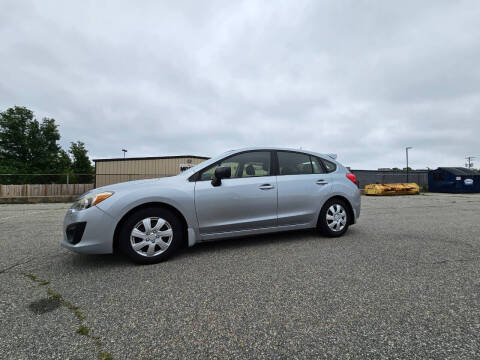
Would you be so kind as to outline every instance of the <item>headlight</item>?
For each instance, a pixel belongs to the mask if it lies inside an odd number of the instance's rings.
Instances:
[[[96,205],[102,201],[113,195],[113,192],[101,192],[103,193],[93,194],[87,194],[84,196],[80,198],[73,204],[71,208],[78,211],[86,209]]]

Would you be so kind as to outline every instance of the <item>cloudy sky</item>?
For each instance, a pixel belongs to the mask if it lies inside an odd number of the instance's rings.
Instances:
[[[271,145],[338,154],[341,162],[354,168],[404,167],[406,146],[412,146],[410,158],[413,168],[434,167],[441,165],[462,166],[466,155],[480,155],[480,1],[339,1],[102,1],[51,1],[1,0],[0,8],[0,111],[17,104],[34,110],[37,117],[53,117],[59,123],[63,146],[67,147],[70,141],[84,140],[92,158],[121,157],[121,148],[128,148],[128,156],[152,156],[190,154],[209,156],[234,148]]]

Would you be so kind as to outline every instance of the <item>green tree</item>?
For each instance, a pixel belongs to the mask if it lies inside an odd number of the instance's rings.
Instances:
[[[19,173],[26,171],[29,154],[28,137],[28,130],[33,118],[33,113],[29,110],[23,107],[15,107],[6,110],[5,112],[0,113],[0,167],[3,173]]]
[[[30,122],[27,130],[28,134],[27,138],[28,154],[27,162],[30,173],[44,173],[53,174],[62,173],[68,170],[68,163],[65,167],[60,160],[62,156],[62,150],[58,144],[60,137],[59,131],[54,119],[44,118],[41,123],[34,119]],[[57,176],[41,176],[35,177],[35,182],[54,182],[59,180]]]
[[[63,174],[77,170],[72,168],[73,164],[67,152],[59,147],[60,134],[54,119],[50,118],[43,118],[41,122],[35,119],[32,111],[24,107],[15,106],[0,113],[0,173],[19,174]],[[65,182],[66,177],[40,175],[32,176],[17,175],[13,177],[0,176],[0,183],[38,183]],[[74,157],[77,161],[77,168],[89,173],[88,168],[82,164],[86,163],[79,154],[83,151],[88,163],[91,168],[83,143]]]
[[[88,152],[83,142],[79,141],[71,143],[69,151],[73,158],[71,169],[76,174],[94,174],[94,169],[89,158],[87,154]],[[75,180],[80,183],[88,183],[92,181],[93,177],[90,175],[78,175]]]
[[[71,171],[72,166],[72,162],[70,157],[66,151],[62,149],[60,149],[58,158],[56,159],[57,163],[56,168],[64,170],[62,172],[62,173]]]

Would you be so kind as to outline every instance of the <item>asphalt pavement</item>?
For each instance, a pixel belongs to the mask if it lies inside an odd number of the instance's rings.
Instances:
[[[93,256],[74,254],[59,246],[62,236],[62,219],[70,204],[0,205],[0,359],[154,359],[162,357],[172,359],[296,359],[480,359],[480,195],[427,195],[391,197],[363,197],[361,218],[341,239],[324,238],[313,231],[300,231],[205,243],[186,249],[167,262],[148,266],[133,265],[124,257],[111,255]]]

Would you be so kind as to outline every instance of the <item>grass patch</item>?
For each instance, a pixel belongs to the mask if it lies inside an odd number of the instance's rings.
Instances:
[[[81,321],[85,319],[85,315],[81,312],[82,311],[76,310],[74,313],[77,319]]]
[[[86,317],[81,311],[79,307],[64,299],[62,295],[47,287],[48,298],[31,304],[30,309],[37,314],[41,314],[55,309],[60,306],[67,308],[72,313],[73,313],[79,323],[79,327],[76,331],[77,334],[87,337],[94,341],[98,349],[98,358],[102,360],[113,360],[113,357],[110,353],[101,351],[103,346],[98,336],[91,335],[88,327],[82,324]],[[50,284],[50,281],[38,279],[34,274],[24,273],[23,275],[27,278],[38,284],[40,286],[46,286]]]
[[[23,275],[29,279],[37,283],[42,286],[44,286],[50,284],[50,281],[38,279],[35,275],[28,273],[24,273]]]
[[[107,352],[100,352],[99,355],[99,359],[102,360],[113,360],[113,356],[109,353]]]
[[[47,294],[48,294],[50,298],[59,300],[63,300],[61,299],[63,298],[61,294],[55,292],[50,289],[47,289]]]
[[[76,331],[76,333],[84,336],[87,336],[89,332],[89,329],[85,326],[82,324]]]
[[[64,306],[65,306],[71,311],[76,311],[80,308],[79,307],[74,305],[71,303],[67,301],[64,301]]]
[[[23,275],[31,280],[36,282],[37,281],[37,277],[36,276],[32,274],[27,273]]]

